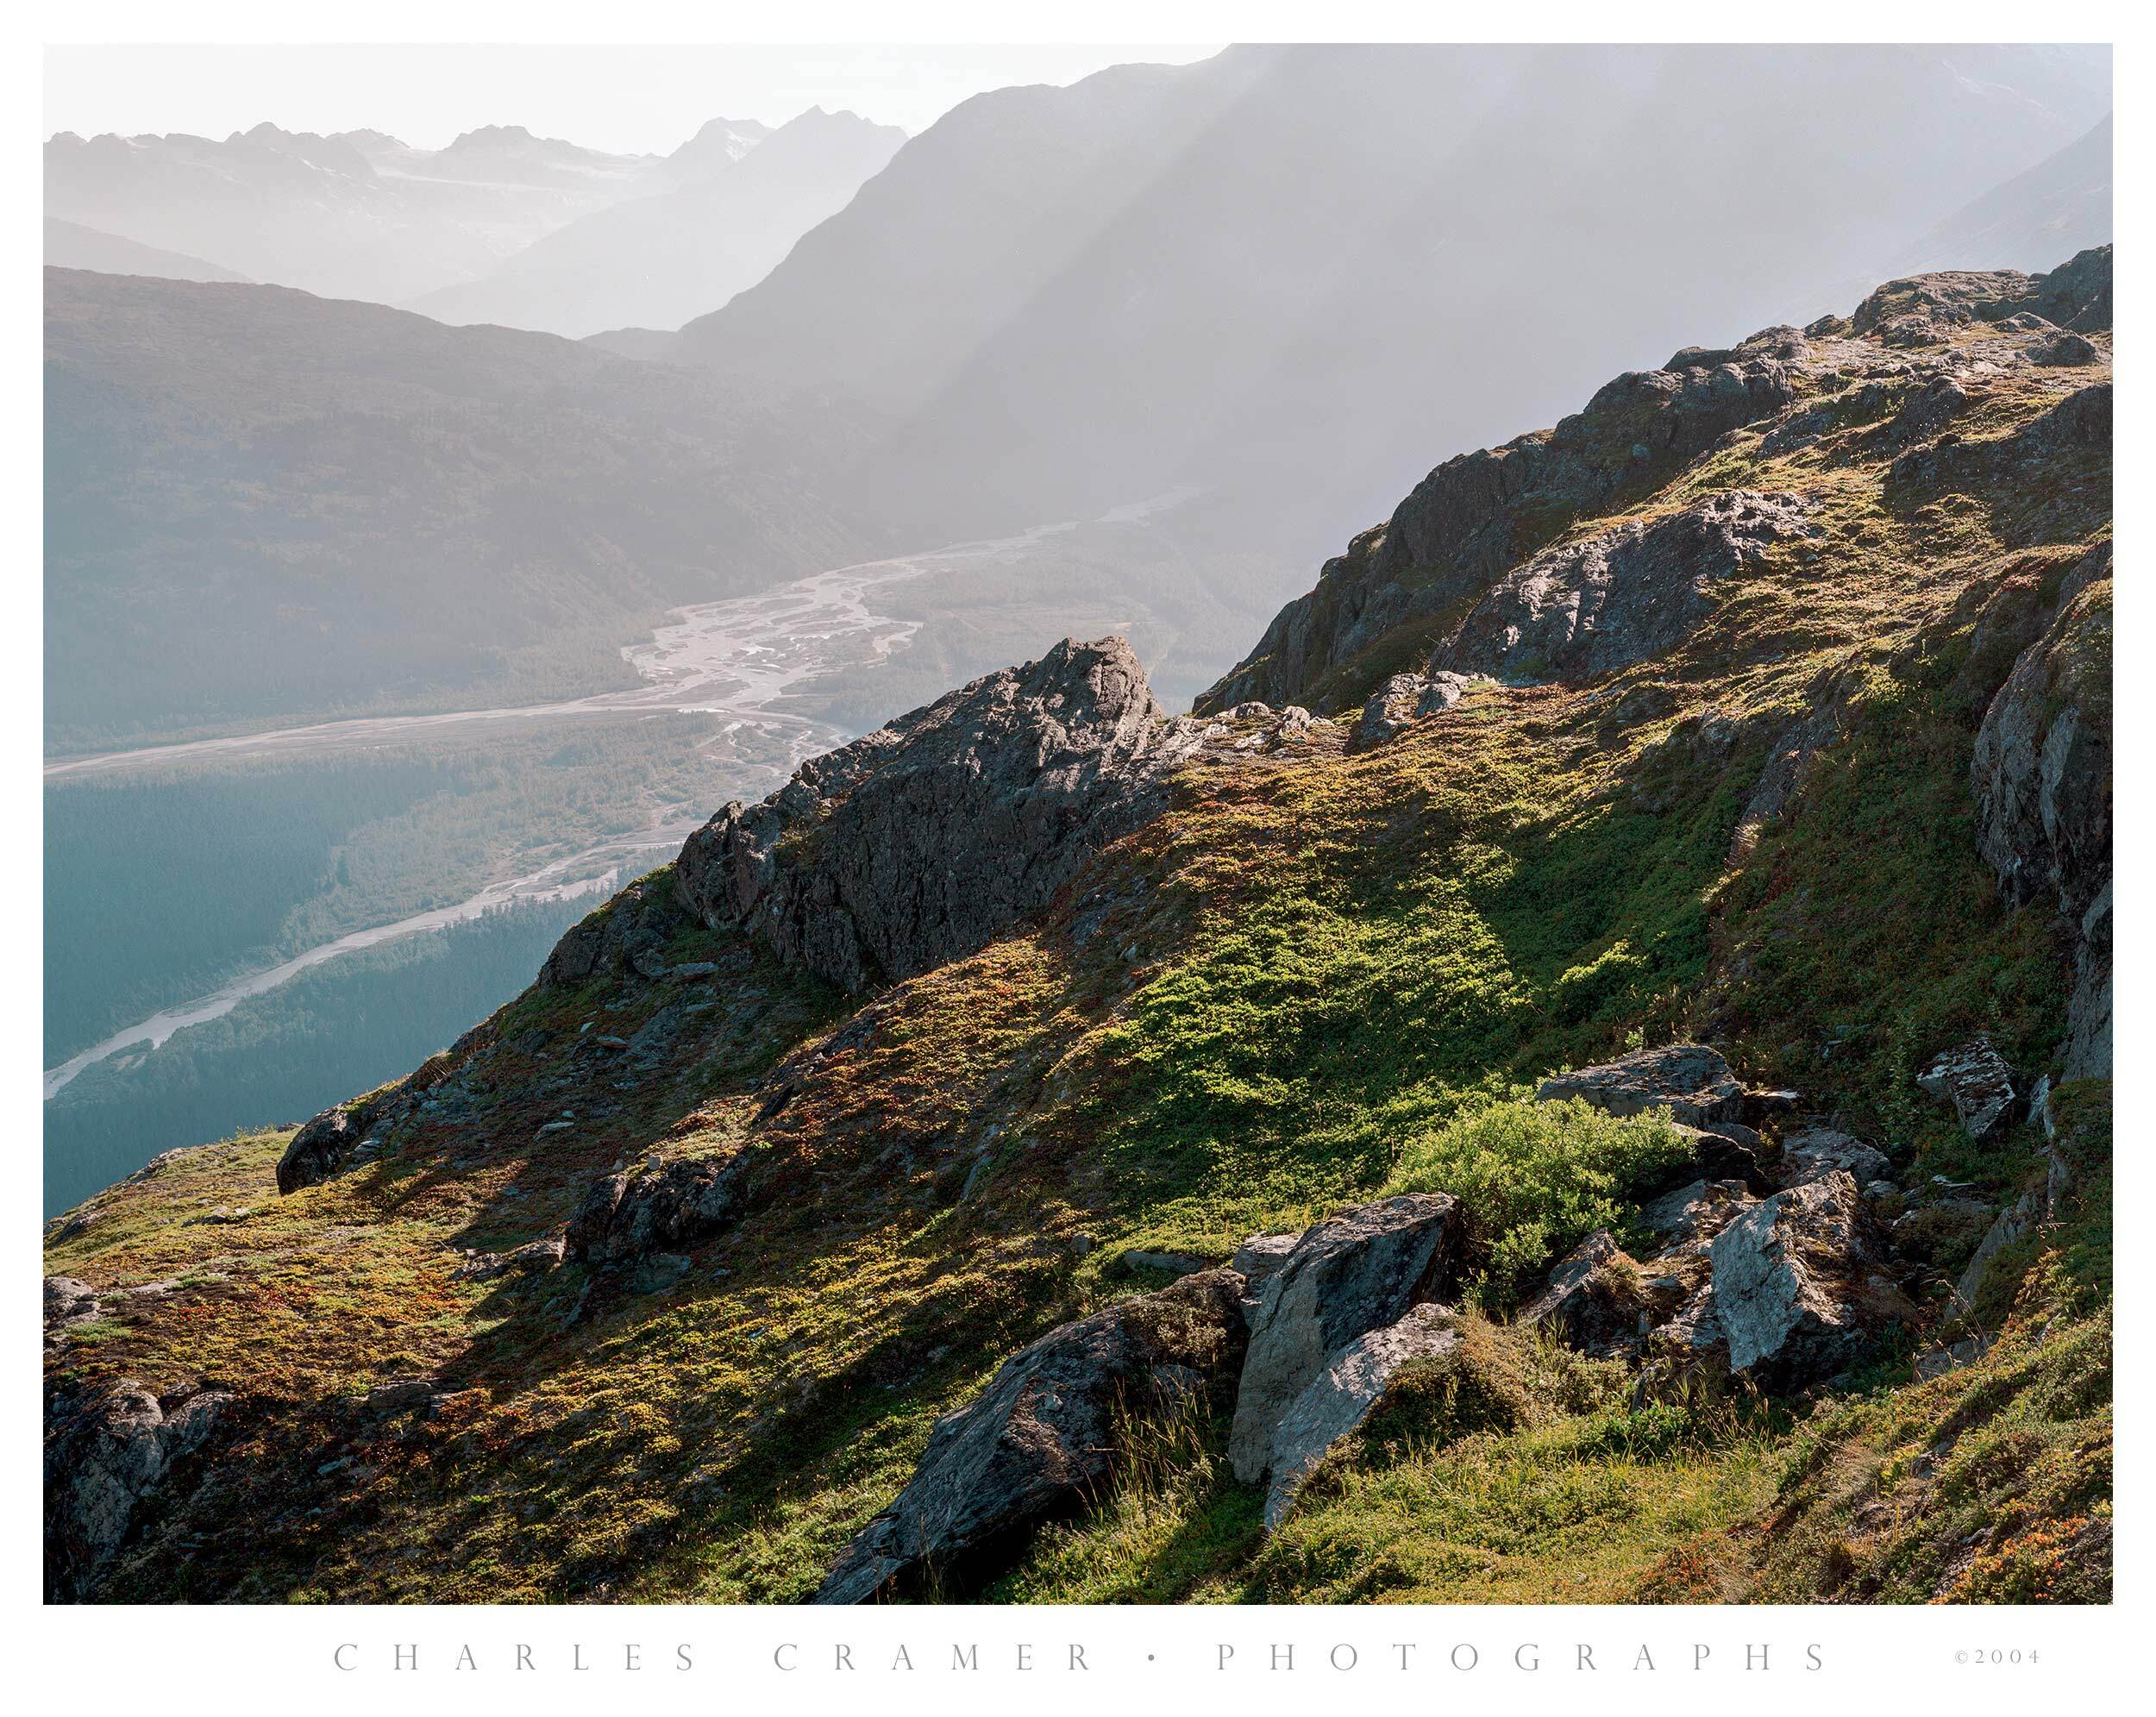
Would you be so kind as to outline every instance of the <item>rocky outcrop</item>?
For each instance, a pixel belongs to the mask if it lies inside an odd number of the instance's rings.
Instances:
[[[85,1399],[61,1394],[47,1398],[44,1436],[45,1594],[47,1601],[78,1601],[91,1596],[128,1538],[142,1508],[163,1488],[174,1466],[207,1441],[233,1400],[227,1393],[200,1388],[160,1398],[140,1385],[128,1384]]]
[[[2016,1097],[2012,1070],[1986,1037],[1980,1037],[1941,1053],[1916,1077],[1919,1088],[1939,1100],[1951,1104],[1964,1131],[1971,1139],[1983,1140],[1993,1137],[2011,1120]]]
[[[1276,704],[1313,700],[1321,682],[1388,634],[1419,620],[1436,626],[1477,597],[1500,575],[1548,544],[1573,521],[1659,485],[1731,430],[1773,415],[1794,398],[1789,364],[1804,354],[1804,341],[1792,329],[1774,328],[1725,353],[1678,353],[1668,369],[1621,375],[1601,388],[1583,410],[1547,431],[1449,461],[1433,471],[1401,503],[1387,523],[1355,536],[1344,554],[1325,563],[1315,590],[1282,608],[1251,655],[1195,701],[1200,713],[1220,711],[1250,699]]]
[[[2042,905],[2064,918],[2076,969],[2067,1023],[2066,1077],[2108,1076],[2111,1070],[2112,680],[2112,589],[2110,551],[2107,544],[2068,577],[2058,613],[2045,635],[2024,650],[1986,711],[1971,757],[1971,787],[1977,802],[1979,851],[1998,875],[2002,896],[2015,905]]]
[[[740,926],[780,959],[853,991],[920,972],[976,950],[1050,900],[1097,849],[1138,827],[1165,805],[1169,774],[1202,744],[1202,726],[1161,709],[1126,642],[1113,636],[1087,644],[1067,640],[1039,661],[984,677],[853,743],[805,763],[784,788],[754,807],[731,803],[686,843],[674,871],[679,898],[708,926]]]
[[[371,1106],[358,1103],[334,1106],[317,1114],[294,1135],[276,1167],[276,1181],[280,1194],[286,1194],[336,1176],[353,1163],[365,1138]]]
[[[1771,328],[1729,349],[1685,348],[1659,370],[1619,376],[1555,429],[1449,461],[1428,474],[1383,523],[1359,534],[1321,569],[1314,588],[1281,610],[1252,653],[1195,702],[1204,714],[1252,699],[1329,709],[1369,696],[1376,678],[1357,679],[1358,661],[1389,657],[1445,637],[1498,580],[1551,546],[1571,526],[1651,492],[1732,432],[1783,414],[1807,373],[1832,384],[1854,357],[1929,351],[1968,333],[1994,332],[2000,361],[2088,362],[2089,354],[2064,342],[2108,330],[2111,316],[2111,254],[2104,246],[2044,274],[1946,273],[1887,282],[1850,317],[1826,316],[1806,329]],[[1895,439],[1922,439],[1899,467],[1901,489],[1933,489],[1991,476],[2001,457],[2011,466],[2109,440],[2109,386],[2087,389],[2003,447],[1939,435],[1975,397],[1960,379],[1944,375],[1909,402],[1917,416],[1892,429]],[[1841,420],[1846,403],[1821,400],[1773,429],[1806,445]],[[1891,409],[1910,360],[1896,360],[1856,392]],[[1488,666],[1484,651],[1440,667]]]
[[[633,974],[650,980],[664,976],[667,969],[664,951],[668,943],[692,922],[677,903],[671,869],[667,868],[630,884],[601,908],[564,933],[542,968],[538,982],[549,987],[574,985],[595,977]]]
[[[1462,674],[1441,670],[1426,674],[1400,674],[1390,677],[1365,704],[1355,731],[1356,744],[1365,747],[1385,743],[1420,718],[1449,711],[1483,676]]]
[[[1898,1307],[1890,1290],[1871,1281],[1878,1251],[1856,1183],[1845,1170],[1834,1170],[1745,1210],[1723,1227],[1712,1242],[1712,1313],[1726,1345],[1728,1368],[1774,1389],[1793,1389],[1845,1370]]]
[[[1394,1325],[1416,1305],[1445,1297],[1459,1266],[1463,1226],[1457,1200],[1444,1193],[1401,1195],[1347,1211],[1309,1228],[1269,1279],[1250,1317],[1250,1346],[1238,1387],[1228,1454],[1237,1476],[1247,1483],[1258,1482],[1270,1468],[1275,1429],[1294,1401],[1344,1346],[1369,1332]]]
[[[2109,329],[2112,314],[2112,246],[2084,250],[2049,273],[2030,276],[2014,271],[1947,271],[1885,282],[1871,292],[1850,318],[1852,333],[1874,335],[1892,346],[1920,346],[1946,339],[1955,331],[1980,324],[2017,325],[2040,332],[2047,323],[2085,334]]]
[[[1361,1335],[1332,1355],[1274,1426],[1267,1463],[1270,1476],[1263,1514],[1269,1531],[1286,1516],[1307,1478],[1329,1451],[1361,1426],[1384,1398],[1394,1380],[1410,1364],[1440,1362],[1456,1353],[1462,1344],[1453,1312],[1441,1306],[1429,1304],[1415,1307],[1396,1324]]]
[[[1016,1536],[1053,1514],[1076,1507],[1114,1473],[1119,1461],[1118,1416],[1160,1417],[1219,1400],[1232,1383],[1245,1344],[1239,1275],[1224,1269],[1188,1277],[1159,1293],[1125,1300],[1050,1332],[1005,1363],[978,1400],[937,1422],[911,1481],[890,1507],[873,1520],[832,1567],[814,1599],[818,1603],[863,1603],[899,1587],[963,1589],[1011,1548]]]
[[[664,1160],[656,1157],[632,1170],[620,1170],[601,1177],[589,1188],[566,1228],[566,1253],[570,1259],[599,1265],[642,1260],[655,1253],[694,1246],[721,1231],[740,1211],[745,1192],[745,1156],[735,1155]]]
[[[1710,611],[1714,585],[1744,569],[1775,544],[1814,536],[1814,504],[1800,495],[1737,490],[1719,494],[1673,515],[1628,523],[1583,541],[1545,550],[1503,576],[1432,656],[1432,670],[1487,674],[1513,683],[1581,680],[1608,674],[1660,654],[1683,640]]]
[[[1593,1232],[1553,1269],[1544,1289],[1521,1313],[1521,1321],[1548,1330],[1570,1347],[1602,1358],[1636,1350],[1648,1311],[1639,1267],[1606,1229]]]
[[[76,1277],[47,1276],[42,1282],[42,1325],[47,1341],[64,1332],[69,1325],[94,1320],[103,1310],[95,1289]]]
[[[1539,1100],[1557,1101],[1576,1097],[1614,1116],[1624,1117],[1660,1109],[1674,1119],[1698,1128],[1740,1120],[1744,1110],[1744,1088],[1720,1053],[1703,1044],[1681,1043],[1635,1052],[1612,1062],[1552,1075],[1541,1081],[1535,1094]]]
[[[1777,1175],[1783,1186],[1793,1186],[1818,1178],[1833,1169],[1845,1170],[1860,1187],[1884,1176],[1891,1165],[1884,1153],[1848,1134],[1830,1128],[1815,1126],[1794,1130],[1783,1136],[1783,1153],[1777,1167]]]
[[[391,1129],[427,1104],[431,1095],[444,1088],[463,1053],[492,1038],[493,1026],[488,1022],[463,1035],[449,1050],[435,1055],[404,1081],[360,1099],[325,1109],[299,1129],[287,1145],[274,1171],[279,1194],[287,1194],[337,1176],[379,1156]]]

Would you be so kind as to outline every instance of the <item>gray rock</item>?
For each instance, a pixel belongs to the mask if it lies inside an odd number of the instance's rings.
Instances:
[[[1545,550],[1503,576],[1432,658],[1432,671],[1482,672],[1512,682],[1582,680],[1618,670],[1665,651],[1687,636],[1709,611],[1714,586],[1754,561],[1772,544],[1815,536],[1814,504],[1802,496],[1727,491],[1676,514],[1621,525],[1586,540]]]
[[[1355,735],[1357,744],[1365,747],[1387,742],[1419,719],[1450,710],[1474,686],[1487,677],[1439,671],[1430,674],[1403,674],[1391,676],[1365,704]]]
[[[1181,1277],[1204,1271],[1209,1267],[1206,1260],[1185,1253],[1144,1250],[1130,1250],[1122,1254],[1122,1263],[1128,1269],[1163,1271]]]
[[[1951,1344],[1934,1347],[1917,1356],[1912,1363],[1915,1376],[1920,1382],[1927,1382],[1975,1362],[1989,1350],[1992,1341],[1989,1336],[1979,1334],[1965,1338]]]
[[[294,1135],[277,1164],[276,1179],[279,1194],[286,1194],[308,1186],[317,1184],[342,1171],[356,1151],[363,1136],[367,1112],[364,1105],[336,1106],[317,1115]]]
[[[2044,1192],[2032,1189],[2001,1212],[1983,1237],[1956,1282],[1952,1304],[1964,1313],[1974,1308],[1997,1256],[2030,1234],[2044,1221],[2047,1211]]]
[[[93,1596],[135,1523],[138,1513],[164,1486],[174,1464],[206,1442],[233,1398],[222,1391],[197,1390],[163,1400],[135,1383],[84,1399],[60,1394],[47,1399],[44,1451],[45,1596],[51,1602],[80,1601]]]
[[[541,1275],[560,1265],[566,1255],[566,1240],[562,1235],[550,1235],[536,1239],[504,1254],[475,1254],[453,1274],[453,1281],[488,1281],[507,1275]]]
[[[2081,335],[2062,330],[2033,342],[2023,349],[2030,362],[2041,367],[2080,367],[2096,364],[2101,360],[2101,354],[2095,345]]]
[[[1407,1365],[1442,1360],[1457,1350],[1461,1341],[1453,1312],[1432,1303],[1415,1307],[1396,1324],[1363,1334],[1332,1355],[1284,1413],[1274,1429],[1267,1465],[1271,1476],[1263,1515],[1269,1532],[1284,1518],[1310,1473],[1332,1448],[1361,1426],[1382,1401],[1394,1379]]]
[[[2023,651],[1986,712],[1971,757],[1971,784],[1977,807],[1978,849],[1999,876],[2002,895],[2016,906],[2041,903],[2065,918],[2077,976],[2068,1019],[2068,1077],[2103,1076],[2110,1073],[2111,916],[2113,770],[2111,722],[2112,587],[2109,548],[2077,568],[2072,585],[2046,634]]]
[[[1521,1313],[1521,1321],[1546,1329],[1570,1348],[1603,1358],[1634,1349],[1648,1310],[1638,1266],[1607,1230],[1596,1230],[1554,1267],[1545,1288]]]
[[[1228,1454],[1238,1478],[1254,1483],[1264,1476],[1270,1460],[1273,1430],[1284,1413],[1336,1351],[1359,1335],[1397,1322],[1414,1305],[1445,1297],[1458,1266],[1463,1225],[1457,1200],[1444,1193],[1402,1195],[1352,1209],[1310,1227],[1268,1281],[1250,1319],[1250,1348],[1238,1387]]]
[[[1228,1269],[1188,1277],[1157,1294],[1126,1300],[1052,1331],[1006,1361],[978,1399],[937,1423],[912,1479],[891,1506],[870,1521],[832,1567],[813,1600],[819,1603],[863,1603],[912,1582],[969,1584],[1022,1530],[1093,1494],[1114,1475],[1121,1453],[1117,1440],[1118,1416],[1162,1417],[1225,1394],[1244,1352],[1240,1277]]]
[[[1783,1153],[1776,1172],[1783,1186],[1792,1186],[1814,1179],[1832,1169],[1846,1170],[1860,1183],[1878,1181],[1887,1175],[1891,1166],[1885,1154],[1849,1135],[1825,1127],[1809,1127],[1789,1132],[1783,1138]]]
[[[1244,1241],[1233,1256],[1230,1266],[1245,1279],[1244,1297],[1253,1302],[1262,1294],[1264,1285],[1288,1259],[1300,1237],[1296,1232],[1253,1236]]]
[[[613,976],[633,973],[648,977],[665,971],[662,949],[680,932],[691,927],[692,920],[679,904],[672,875],[663,872],[633,882],[563,935],[542,967],[537,981],[546,987],[574,986],[597,976]]]
[[[2010,1119],[2015,1096],[2012,1071],[1986,1037],[1980,1037],[1941,1053],[1917,1077],[1918,1087],[1928,1095],[1952,1105],[1965,1133],[1972,1139],[1984,1140],[1997,1133]]]
[[[602,1265],[642,1260],[660,1250],[694,1246],[719,1231],[740,1212],[746,1193],[746,1156],[739,1154],[651,1162],[636,1169],[604,1175],[590,1187],[567,1225],[565,1239],[567,1257]]]
[[[1711,1244],[1713,1313],[1727,1345],[1727,1363],[1733,1372],[1750,1375],[1768,1388],[1789,1389],[1834,1375],[1852,1363],[1893,1308],[1868,1279],[1878,1256],[1856,1184],[1846,1171],[1835,1169],[1746,1209],[1721,1230]]]
[[[64,1276],[47,1276],[43,1281],[42,1306],[43,1323],[48,1333],[70,1324],[96,1319],[102,1311],[96,1290],[78,1279]]]
[[[1203,743],[1199,723],[1169,717],[1154,699],[1129,644],[1114,636],[1088,644],[1066,640],[1037,661],[984,677],[856,742],[805,763],[786,786],[755,807],[732,803],[688,840],[676,865],[677,893],[706,925],[743,927],[783,960],[853,990],[908,976],[976,950],[1047,903],[1097,849],[1139,826],[1165,805],[1169,775]]]
[[[1744,1106],[1744,1090],[1721,1054],[1705,1045],[1684,1043],[1636,1052],[1610,1063],[1576,1069],[1546,1077],[1537,1087],[1537,1099],[1551,1102],[1576,1097],[1620,1118],[1663,1109],[1677,1120],[1701,1129],[1715,1122],[1739,1120]]]

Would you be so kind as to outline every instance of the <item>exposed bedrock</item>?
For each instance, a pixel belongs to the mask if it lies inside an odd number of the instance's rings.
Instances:
[[[687,841],[675,870],[680,899],[705,924],[741,926],[780,957],[852,991],[909,976],[976,950],[1050,899],[1096,850],[1141,825],[1165,805],[1169,774],[1202,744],[1202,724],[1163,710],[1127,642],[1112,636],[1087,644],[1067,639],[1038,661],[986,676],[851,744],[805,763],[787,785],[755,806],[730,804]]]

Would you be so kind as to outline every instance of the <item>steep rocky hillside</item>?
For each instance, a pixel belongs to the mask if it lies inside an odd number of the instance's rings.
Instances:
[[[47,1585],[58,1600],[633,1599],[2089,1601],[2109,1596],[2110,257],[2099,251],[2053,271],[1900,279],[1839,316],[1618,379],[1552,430],[1445,463],[1334,562],[1192,717],[1163,710],[1120,640],[1062,643],[812,763],[762,805],[725,807],[680,855],[568,934],[529,992],[404,1081],[286,1131],[175,1151],[56,1222],[47,1243]]]

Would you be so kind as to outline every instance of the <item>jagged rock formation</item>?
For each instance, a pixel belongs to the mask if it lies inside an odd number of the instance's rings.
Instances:
[[[1608,1230],[1595,1230],[1552,1269],[1544,1290],[1521,1312],[1522,1321],[1549,1330],[1572,1348],[1600,1357],[1636,1350],[1647,1310],[1638,1263],[1622,1250]]]
[[[1365,1423],[1401,1371],[1412,1364],[1439,1362],[1457,1351],[1461,1341],[1453,1312],[1436,1304],[1415,1306],[1399,1323],[1361,1335],[1329,1357],[1321,1371],[1293,1401],[1273,1430],[1267,1464],[1270,1477],[1263,1515],[1268,1529],[1279,1526],[1311,1472],[1331,1450]]]
[[[583,982],[593,976],[633,973],[649,979],[663,976],[667,969],[663,950],[674,934],[690,921],[678,905],[670,874],[665,872],[635,881],[619,892],[602,912],[584,919],[564,934],[541,969],[539,982],[551,986]]]
[[[1196,1407],[1234,1377],[1245,1343],[1239,1275],[1225,1269],[1185,1278],[1160,1293],[1127,1300],[1054,1330],[1006,1361],[980,1398],[937,1424],[912,1479],[890,1507],[871,1520],[830,1570],[814,1599],[820,1603],[866,1602],[909,1578],[962,1584],[1020,1530],[1076,1503],[1113,1473],[1118,1459],[1116,1414],[1156,1417]]]
[[[126,1386],[85,1400],[60,1395],[48,1399],[45,1426],[45,1590],[47,1601],[75,1601],[90,1595],[126,1541],[140,1509],[162,1488],[175,1465],[208,1440],[233,1399],[228,1393],[202,1388],[177,1392],[163,1399],[141,1386]]]
[[[1457,1200],[1446,1194],[1407,1194],[1351,1210],[1307,1229],[1267,1284],[1250,1320],[1250,1350],[1238,1384],[1228,1455],[1238,1478],[1253,1483],[1270,1470],[1275,1456],[1274,1433],[1286,1412],[1344,1344],[1372,1330],[1391,1325],[1419,1303],[1444,1298],[1459,1266],[1463,1225]]]
[[[1500,580],[1432,657],[1432,671],[1477,672],[1514,681],[1576,680],[1609,673],[1658,654],[1682,640],[1711,609],[1713,588],[1778,544],[1817,535],[1807,517],[1814,504],[1802,496],[1736,490],[1657,519],[1626,523],[1593,537],[1545,550]]]
[[[1325,564],[1316,591],[1285,606],[1250,655],[1195,702],[1199,713],[1221,710],[1249,699],[1327,706],[1315,689],[1379,640],[1414,621],[1435,629],[1508,568],[1553,540],[1572,520],[1649,491],[1732,429],[1772,415],[1793,398],[1787,365],[1808,349],[1794,329],[1776,328],[1725,354],[1687,348],[1662,370],[1622,375],[1600,389],[1583,410],[1545,431],[1446,461],[1416,487],[1387,522],[1353,538],[1345,554]]]
[[[849,745],[803,765],[788,785],[754,808],[732,803],[687,842],[675,869],[680,897],[707,925],[741,925],[780,956],[851,991],[912,974],[976,949],[1061,890],[1094,851],[1139,825],[1165,805],[1169,773],[1203,743],[1202,726],[1161,709],[1126,642],[1113,636],[1087,644],[1067,639],[1039,661],[987,676]]]
[[[1987,1039],[1980,1038],[1941,1053],[1916,1078],[1921,1090],[1953,1106],[1961,1126],[1971,1139],[1983,1140],[1992,1137],[2010,1119],[2016,1097],[2012,1069]]]
[[[2024,650],[1987,711],[1977,738],[1971,774],[1978,813],[1979,850],[1999,875],[2002,892],[2015,905],[2053,905],[2069,927],[2077,979],[2069,1013],[2065,1076],[2108,1075],[2110,1070],[2112,742],[2111,734],[2111,555],[2108,545],[2078,565],[2065,580],[2054,617],[2044,634]]]
[[[1782,414],[1802,383],[1827,379],[1879,348],[1927,353],[1970,329],[1997,329],[2009,361],[2054,363],[2080,351],[2056,344],[2057,324],[2084,336],[2111,326],[2111,252],[2108,245],[2038,276],[2007,272],[1932,274],[1884,284],[1849,317],[1827,316],[1803,329],[1771,328],[1727,350],[1683,349],[1661,370],[1620,376],[1554,429],[1451,460],[1428,475],[1384,523],[1362,533],[1322,569],[1315,589],[1282,608],[1254,651],[1195,702],[1202,714],[1253,699],[1332,710],[1336,689],[1359,703],[1375,681],[1353,684],[1353,668],[1393,639],[1425,652],[1444,642],[1501,576],[1520,581],[1528,559],[1556,542],[1572,523],[1647,492],[1730,433]],[[1901,486],[1947,482],[1980,460],[1980,472],[1996,475],[2002,460],[2040,458],[2059,448],[2109,442],[2108,383],[2014,438],[2010,448],[1912,448]],[[1938,433],[1968,401],[1967,389],[1942,374],[1939,389],[1894,430],[1907,438]],[[1507,658],[1501,642],[1507,624],[1493,617],[1489,632],[1467,657],[1439,654],[1433,667],[1476,667],[1509,677],[1552,677]],[[1822,405],[1777,425],[1770,439],[1783,451],[1816,438],[1844,406]],[[1601,672],[1626,654],[1603,629],[1595,649],[1576,652],[1564,665],[1572,674]]]

